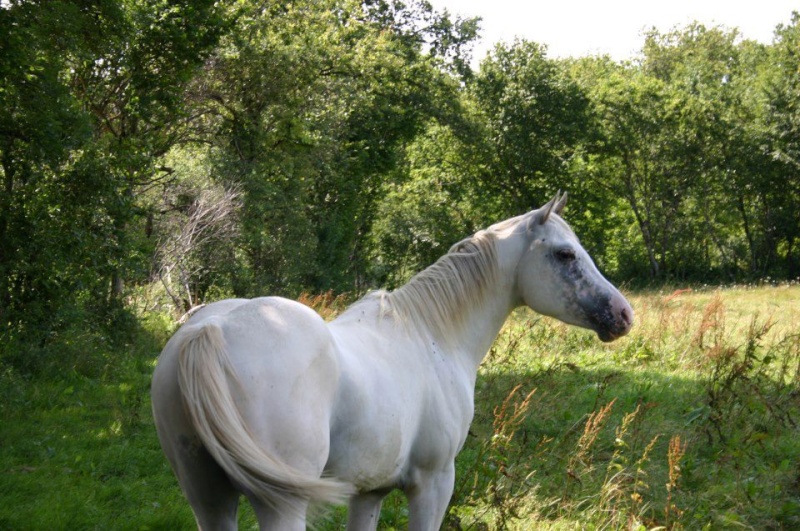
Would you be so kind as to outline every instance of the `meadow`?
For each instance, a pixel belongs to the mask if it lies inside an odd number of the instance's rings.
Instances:
[[[800,527],[800,285],[790,284],[643,291],[628,293],[636,312],[636,323],[629,337],[604,345],[592,334],[519,309],[509,320],[480,369],[476,393],[476,415],[465,447],[458,459],[456,487],[446,523],[448,529],[787,529]],[[33,378],[7,369],[0,376],[0,529],[193,529],[193,517],[159,448],[150,411],[149,382],[158,352],[175,325],[165,317],[150,315],[123,351],[83,350],[79,341],[50,369]],[[380,528],[406,528],[406,500],[393,494],[385,501]],[[343,529],[344,509],[324,510],[317,521],[318,529]],[[308,297],[304,300],[331,317],[343,301]],[[257,529],[250,507],[243,504],[240,514],[241,529]]]

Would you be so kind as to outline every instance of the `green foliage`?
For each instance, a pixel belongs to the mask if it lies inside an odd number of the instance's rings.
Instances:
[[[587,99],[584,93],[557,62],[547,58],[545,48],[533,42],[517,41],[512,46],[498,45],[490,56],[483,62],[470,91],[485,129],[472,171],[476,172],[485,194],[501,198],[504,207],[501,218],[539,206],[556,186],[569,187],[567,164],[580,142],[587,138],[588,128]]]
[[[413,139],[431,114],[441,114],[449,105],[447,95],[454,93],[455,83],[438,68],[438,55],[459,58],[459,49],[470,37],[461,24],[450,24],[446,17],[436,16],[427,4],[300,2],[289,5],[276,4],[265,10],[259,5],[240,4],[236,24],[209,61],[197,85],[198,109],[210,118],[197,140],[208,144],[216,181],[243,190],[243,205],[241,239],[244,275],[232,282],[238,293],[298,293],[303,289],[350,289],[363,275],[366,259],[363,242],[375,216],[375,204],[382,192],[381,178],[395,166],[400,145]],[[420,35],[438,39],[431,56],[422,54]]]
[[[91,320],[90,329],[102,330],[131,308],[133,294],[164,290],[151,307],[182,313],[214,297],[333,291],[339,293],[400,284],[474,230],[544,203],[559,188],[573,197],[566,216],[600,267],[613,279],[632,283],[699,282],[761,278],[794,279],[800,274],[797,104],[798,16],[777,30],[771,46],[742,40],[736,31],[693,24],[667,32],[649,31],[637,60],[618,64],[605,57],[551,60],[544,45],[520,40],[497,46],[474,73],[469,69],[469,52],[480,22],[436,12],[426,1],[173,2],[142,0],[83,2],[61,0],[49,2],[7,1],[0,10],[0,317],[0,341],[16,345],[4,360],[27,358],[20,350],[55,352],[65,331]]]
[[[790,25],[778,27],[775,44],[768,51],[768,60],[772,68],[765,69],[767,109],[765,118],[768,142],[768,153],[774,161],[768,168],[769,172],[760,191],[770,207],[768,212],[762,212],[764,226],[768,229],[759,235],[760,254],[780,260],[782,268],[779,272],[791,277],[795,275],[800,265],[800,253],[797,248],[800,235],[800,223],[796,214],[800,205],[800,179],[797,174],[800,169],[800,109],[797,104],[800,93],[800,80],[797,73],[800,65],[797,49],[800,44],[800,13],[794,11]]]
[[[489,201],[481,200],[476,185],[464,177],[463,170],[469,166],[463,157],[462,149],[453,149],[462,143],[451,128],[433,120],[425,132],[417,137],[405,152],[404,163],[398,170],[399,176],[385,184],[382,198],[378,205],[374,224],[372,228],[370,245],[374,254],[370,276],[377,279],[382,285],[399,286],[414,274],[433,262],[464,236],[490,223],[486,219],[487,213],[501,210]]]
[[[139,237],[137,193],[158,178],[154,159],[170,147],[181,122],[183,90],[208,47],[213,45],[221,27],[212,2],[173,3],[168,10],[157,12],[162,2],[102,2],[86,6],[79,2],[12,2],[0,9],[5,53],[0,61],[0,169],[4,186],[0,206],[0,320],[3,324],[2,343],[9,341],[9,359],[28,359],[26,348],[56,352],[76,339],[66,331],[88,324],[88,329],[112,329],[119,323],[124,281],[145,281],[152,246]]]

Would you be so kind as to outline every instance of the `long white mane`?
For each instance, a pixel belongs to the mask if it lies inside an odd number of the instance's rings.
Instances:
[[[453,343],[464,327],[465,308],[483,303],[487,292],[495,283],[498,271],[497,250],[496,245],[497,235],[496,226],[476,234],[456,244],[433,264],[413,277],[408,283],[392,292],[382,294],[381,306],[383,315],[391,315],[399,321],[414,328],[425,327],[445,343]]]

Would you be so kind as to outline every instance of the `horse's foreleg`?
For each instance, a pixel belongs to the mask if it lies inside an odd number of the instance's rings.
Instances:
[[[437,472],[427,472],[420,473],[414,485],[406,489],[406,494],[409,500],[409,531],[437,531],[441,526],[454,488],[455,470],[453,463],[447,469]]]
[[[374,531],[377,527],[383,498],[385,494],[370,492],[371,493],[358,494],[352,497],[349,504],[347,530],[350,531]]]

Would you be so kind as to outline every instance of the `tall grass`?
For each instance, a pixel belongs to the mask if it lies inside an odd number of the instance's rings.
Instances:
[[[600,345],[587,333],[520,312],[502,333],[479,376],[479,411],[471,432],[483,435],[470,439],[458,462],[469,462],[484,455],[499,432],[514,446],[503,448],[528,488],[518,488],[512,511],[503,514],[492,491],[472,481],[473,488],[457,490],[451,512],[451,524],[458,528],[546,528],[648,529],[713,528],[735,526],[762,529],[794,528],[800,524],[800,464],[796,458],[800,449],[797,424],[800,407],[800,289],[796,286],[695,291],[676,290],[631,296],[638,320],[631,335],[612,345]],[[517,395],[511,383],[520,382],[533,391],[536,403],[525,408],[526,415],[498,428],[505,418],[480,407],[481,402],[504,403]],[[486,484],[507,480],[486,470]]]
[[[591,334],[524,311],[515,312],[497,339],[480,370],[476,390],[476,415],[465,447],[457,460],[457,482],[445,526],[450,529],[792,529],[800,526],[800,285],[649,292],[630,295],[637,315],[632,334],[612,344],[602,344]],[[149,409],[149,379],[158,351],[174,324],[149,313],[142,330],[122,349],[109,347],[96,357],[82,356],[77,364],[65,359],[62,371],[34,377],[6,367],[0,371],[0,529],[192,529],[193,517],[159,448]],[[408,504],[396,493],[385,501],[380,528],[406,528]],[[329,319],[344,307],[348,300],[327,294],[303,299]],[[338,508],[317,524],[320,529],[342,529],[346,514]],[[242,529],[256,529],[253,514],[245,505],[240,515]]]

